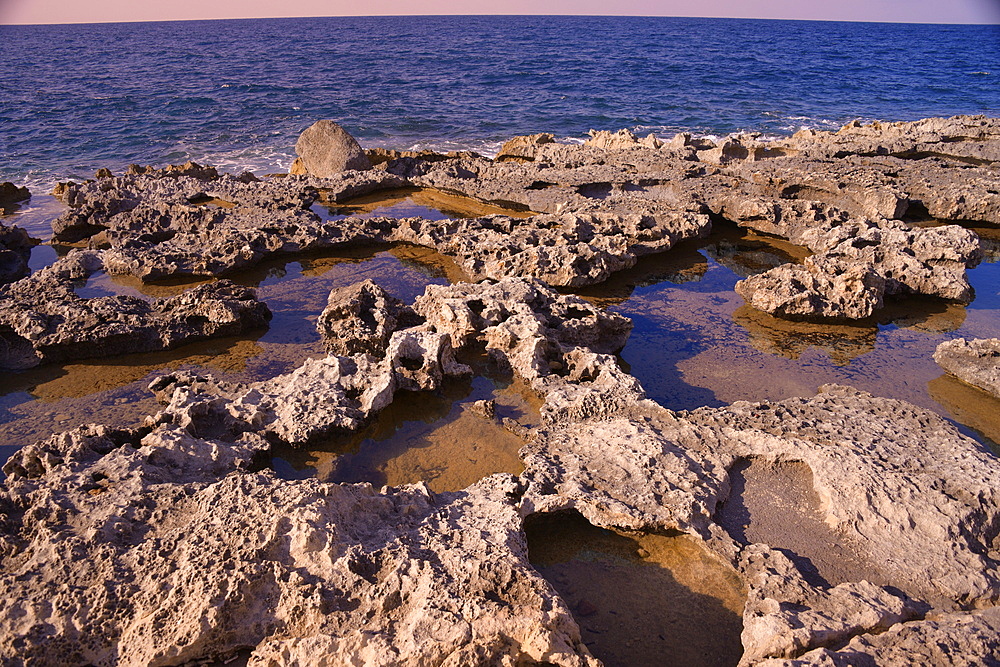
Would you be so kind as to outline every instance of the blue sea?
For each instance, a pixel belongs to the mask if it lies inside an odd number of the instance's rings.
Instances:
[[[194,160],[236,171],[270,172],[287,169],[298,133],[318,118],[335,118],[368,147],[470,149],[490,154],[510,135],[547,131],[564,140],[581,140],[589,129],[627,129],[670,137],[679,130],[716,136],[742,130],[782,136],[804,127],[833,130],[849,120],[909,120],[962,113],[1000,115],[1000,27],[682,18],[470,16],[276,19],[44,26],[0,26],[0,179],[45,189],[58,180],[89,177],[99,167],[121,168],[130,163],[161,164]]]

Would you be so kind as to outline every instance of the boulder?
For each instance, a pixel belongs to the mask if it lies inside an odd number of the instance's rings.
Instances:
[[[26,200],[30,198],[30,191],[25,187],[19,187],[10,182],[2,182],[0,185],[0,213],[3,213],[12,208],[14,204]]]
[[[32,247],[38,244],[37,240],[31,238],[25,230],[15,226],[9,227],[0,223],[0,284],[12,282],[28,275],[29,271],[28,263]]]
[[[347,170],[365,170],[371,168],[371,162],[355,139],[337,123],[325,119],[318,121],[302,132],[295,145],[296,153],[301,160],[301,168],[308,174],[321,178],[328,178]]]

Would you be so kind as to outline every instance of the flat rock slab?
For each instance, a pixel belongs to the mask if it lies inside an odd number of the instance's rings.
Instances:
[[[940,343],[934,354],[934,360],[945,370],[965,382],[981,389],[995,397],[1000,397],[1000,339],[969,339],[961,338]]]

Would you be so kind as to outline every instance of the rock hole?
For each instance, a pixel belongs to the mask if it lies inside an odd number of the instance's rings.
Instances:
[[[605,199],[611,194],[613,187],[611,183],[596,183],[576,186],[577,193],[584,197],[592,199]]]
[[[561,595],[580,625],[583,639],[592,653],[610,667],[651,665],[700,666],[737,665],[742,653],[741,635],[745,590],[734,569],[706,549],[698,539],[685,535],[627,534],[596,527],[575,511],[529,517],[525,522],[530,561]]]
[[[419,371],[424,365],[424,361],[422,357],[399,357],[398,363],[405,369],[409,371]]]

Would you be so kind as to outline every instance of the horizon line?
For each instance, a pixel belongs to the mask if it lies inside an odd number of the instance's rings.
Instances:
[[[579,18],[662,18],[726,20],[783,21],[839,23],[860,23],[906,25],[977,26],[999,26],[995,22],[952,22],[946,23],[927,21],[893,21],[862,19],[778,18],[777,17],[711,16],[651,15],[643,14],[522,14],[518,13],[474,14],[455,14],[387,14],[351,15],[291,16],[235,17],[163,19],[139,21],[77,21],[42,23],[8,23],[0,22],[0,26],[34,27],[38,26],[97,25],[120,25],[154,23],[180,23],[216,21],[291,20],[311,19],[408,18],[483,17],[519,17],[554,18],[558,17]]]

